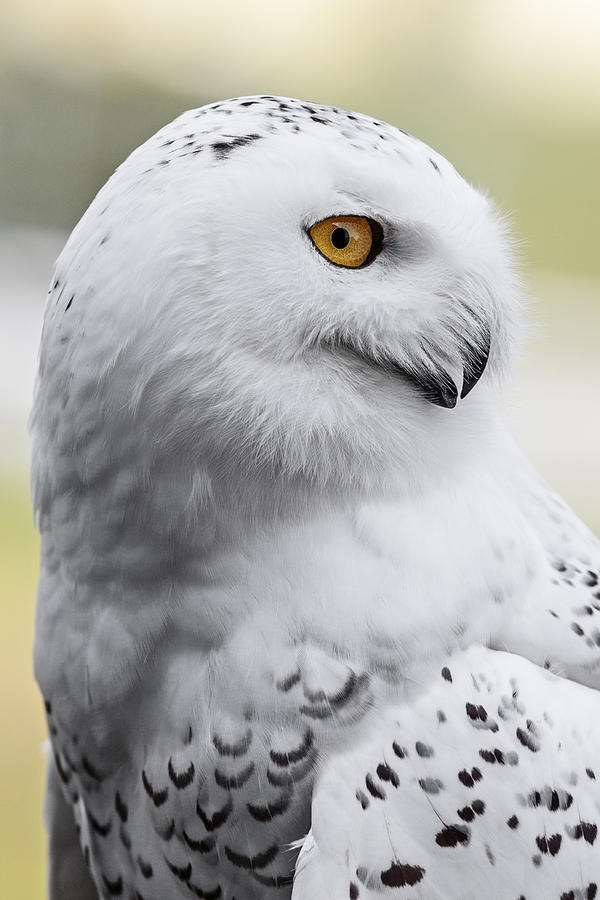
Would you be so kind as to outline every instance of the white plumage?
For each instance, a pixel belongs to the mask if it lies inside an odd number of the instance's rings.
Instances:
[[[382,858],[424,869],[422,878],[398,897],[429,898],[460,871],[452,897],[475,896],[484,882],[491,896],[503,897],[507,863],[500,853],[493,864],[465,840],[450,848],[426,841],[426,818],[439,800],[400,778],[397,795],[365,810],[351,794],[396,728],[430,728],[441,668],[457,665],[451,722],[457,744],[450,755],[440,726],[436,755],[445,777],[459,754],[472,759],[480,750],[482,732],[457,714],[472,665],[479,659],[494,705],[512,675],[522,680],[532,723],[550,709],[545,668],[597,688],[600,649],[597,542],[526,464],[505,430],[499,400],[518,330],[519,294],[504,226],[488,203],[440,156],[412,137],[364,116],[291,99],[241,98],[186,113],[133,153],[96,197],[59,258],[47,308],[33,416],[33,492],[43,542],[34,664],[46,704],[54,758],[49,765],[48,811],[52,898],[123,896],[159,900],[193,896],[227,900],[290,896],[295,857],[289,846],[309,831],[314,777],[313,826],[293,898],[365,896],[381,889]],[[333,217],[352,232],[349,216],[372,236],[372,251],[357,268],[331,262],[312,227]],[[491,781],[485,807],[531,791],[535,762],[504,769]],[[560,869],[573,890],[581,890],[589,858],[587,840],[563,840]],[[538,864],[522,862],[522,895],[546,898],[547,853]],[[588,710],[600,708],[595,691],[561,681],[561,694]],[[591,819],[594,793],[582,777],[570,792]],[[477,841],[495,841],[500,812],[478,820]],[[390,807],[393,826],[385,852],[368,837],[384,829]],[[564,724],[565,765],[575,768],[571,720]],[[544,773],[564,763],[545,742]],[[463,803],[450,779],[442,802]],[[534,809],[529,827],[543,833],[546,819]],[[419,860],[401,855],[409,832]],[[531,848],[524,841],[513,850],[529,861]]]
[[[383,896],[477,900],[487,895],[499,900],[521,897],[589,900],[597,895],[600,782],[596,777],[600,728],[597,693],[543,670],[519,656],[475,646],[452,657],[432,678],[414,703],[394,708],[380,717],[374,734],[357,748],[350,748],[328,763],[320,779],[312,807],[312,829],[299,858],[293,897],[329,900],[330,896],[372,898]]]

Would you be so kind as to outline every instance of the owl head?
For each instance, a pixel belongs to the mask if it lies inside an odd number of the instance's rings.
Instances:
[[[497,426],[499,386],[506,369],[518,322],[518,292],[506,228],[485,197],[466,182],[445,159],[412,136],[366,116],[316,104],[267,96],[235,99],[186,112],[130,155],[92,202],[58,260],[46,313],[33,422],[34,440],[44,461],[38,464],[39,492],[70,490],[125,471],[151,483],[158,468],[188,473],[200,468],[227,494],[252,484],[257,497],[293,484],[311,491],[344,494],[418,485],[423,477],[443,476],[484,452]]]

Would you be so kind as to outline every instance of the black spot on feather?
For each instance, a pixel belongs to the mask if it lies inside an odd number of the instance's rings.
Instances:
[[[376,786],[370,773],[365,777],[365,782],[367,789],[372,796],[377,799],[383,800],[387,799],[384,791]]]
[[[168,773],[172,782],[179,791],[189,786],[193,781],[195,774],[195,767],[193,762],[190,762],[188,767],[183,773],[177,773],[173,767],[171,757],[168,762]]]
[[[111,896],[121,896],[123,892],[123,881],[121,876],[119,875],[117,879],[113,880],[109,880],[106,875],[102,874],[103,882],[107,892]]]
[[[261,139],[261,135],[257,134],[252,134],[248,135],[235,137],[228,141],[220,141],[213,143],[212,148],[216,158],[220,161],[226,160],[233,150],[239,147],[245,146]]]
[[[263,805],[255,805],[248,802],[247,808],[251,816],[258,821],[264,822],[269,821],[275,817],[286,812],[289,807],[291,800],[291,793],[282,793],[278,799]]]
[[[439,833],[437,833],[435,839],[438,846],[449,848],[468,844],[470,840],[470,830],[468,826],[454,825],[444,827]]]
[[[231,813],[233,808],[232,799],[230,795],[223,807],[216,811],[211,815],[207,815],[197,801],[196,812],[207,831],[212,831],[217,829],[223,825]]]
[[[305,758],[311,749],[313,742],[313,734],[311,730],[307,729],[301,744],[296,748],[286,752],[277,752],[273,750],[270,751],[270,758],[278,767],[286,767],[299,761]]]
[[[128,817],[128,808],[126,804],[122,799],[119,792],[117,790],[115,797],[115,808],[118,815],[122,822],[125,823]]]
[[[230,743],[224,741],[216,734],[213,735],[213,743],[219,755],[226,757],[237,758],[245,754],[248,750],[252,741],[252,731],[249,727],[244,736],[236,741]]]
[[[387,887],[398,887],[413,886],[422,880],[426,870],[419,866],[415,866],[403,863],[393,862],[388,869],[381,871],[381,882]]]
[[[275,859],[279,852],[278,844],[274,844],[265,850],[252,856],[243,855],[236,852],[226,845],[224,848],[225,854],[232,864],[240,868],[249,869],[263,869]]]
[[[221,773],[219,769],[215,769],[214,775],[216,783],[221,787],[227,790],[238,789],[246,783],[252,775],[254,771],[254,763],[250,762],[242,771],[234,775],[228,776]]]

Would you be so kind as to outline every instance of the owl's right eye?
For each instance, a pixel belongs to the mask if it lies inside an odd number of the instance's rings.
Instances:
[[[348,268],[361,268],[373,261],[380,251],[383,243],[383,232],[381,226],[372,218],[351,215],[329,217],[314,224],[308,232],[313,244],[320,254],[335,265]]]

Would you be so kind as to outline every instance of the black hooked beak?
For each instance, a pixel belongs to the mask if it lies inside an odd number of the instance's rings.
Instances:
[[[451,409],[455,407],[459,396],[457,384],[441,363],[434,358],[438,355],[432,352],[426,354],[430,365],[422,365],[410,369],[390,359],[375,359],[365,354],[362,350],[340,337],[336,337],[325,342],[329,346],[344,350],[353,354],[369,364],[409,381],[421,394],[426,400],[442,408]],[[458,337],[463,373],[463,381],[459,399],[464,399],[474,388],[484,372],[489,358],[491,341],[489,330],[486,326],[478,344],[463,336]]]
[[[451,409],[456,406],[458,399],[458,388],[452,377],[443,366],[432,364],[431,368],[424,368],[419,371],[411,371],[392,363],[391,368],[395,369],[412,383],[421,393],[426,400],[442,408]],[[463,361],[463,381],[459,398],[464,399],[474,388],[484,372],[489,358],[491,342],[489,330],[486,328],[481,342],[477,345],[463,337],[462,343],[461,354]]]

